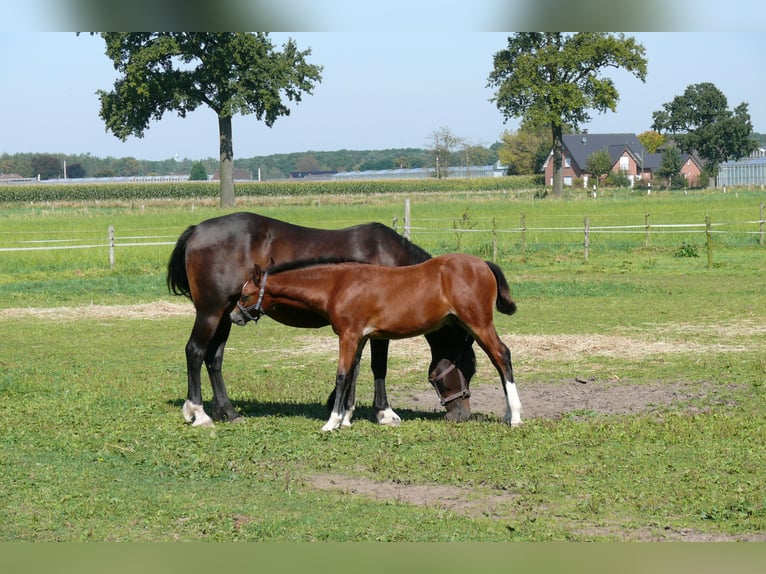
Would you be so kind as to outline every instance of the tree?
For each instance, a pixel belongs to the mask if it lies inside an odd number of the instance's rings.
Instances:
[[[671,146],[664,149],[661,164],[656,173],[667,180],[667,189],[671,188],[672,181],[680,172],[683,166],[682,156],[679,150],[675,146]]]
[[[656,131],[652,130],[649,130],[637,135],[637,138],[649,153],[656,153],[658,148],[665,142],[665,137]]]
[[[494,68],[489,77],[487,86],[496,89],[493,99],[506,121],[512,117],[522,117],[536,125],[546,125],[550,128],[554,167],[553,194],[559,196],[563,194],[562,142],[563,126],[569,123],[576,131],[580,125],[590,120],[587,109],[594,109],[600,112],[614,111],[619,95],[611,79],[598,77],[603,68],[623,68],[645,82],[647,64],[644,47],[632,38],[600,32],[583,32],[574,34],[525,32],[513,34],[508,40],[508,47],[494,54]]]
[[[446,177],[451,152],[463,144],[464,140],[454,135],[448,127],[444,126],[431,133],[430,140],[429,149],[434,159],[437,178],[441,178]]]
[[[614,164],[608,150],[604,149],[595,152],[588,156],[586,160],[586,170],[596,178],[597,182],[610,173]]]
[[[33,172],[35,176],[39,176],[41,180],[46,180],[60,177],[62,173],[63,167],[62,162],[55,156],[48,154],[40,154],[32,157],[30,161]]]
[[[508,167],[508,174],[513,175],[532,175],[540,172],[550,150],[550,135],[547,126],[534,126],[527,122],[523,122],[520,128],[516,133],[506,132],[502,135],[503,145],[498,152],[499,160]]]
[[[74,179],[79,179],[85,177],[85,170],[81,163],[72,163],[67,166],[67,178]]]
[[[190,171],[189,180],[192,181],[208,181],[208,174],[206,169],[201,161],[194,163]]]
[[[299,51],[292,38],[283,45],[281,52],[275,49],[266,33],[197,33],[163,32],[159,33],[101,33],[106,45],[106,53],[121,76],[116,80],[112,92],[99,90],[100,114],[108,129],[123,141],[131,135],[141,138],[152,119],[159,120],[166,111],[175,110],[181,118],[204,103],[219,116],[221,205],[234,204],[232,118],[236,113],[253,114],[271,128],[278,117],[289,115],[291,110],[282,101],[300,102],[303,93],[311,94],[315,83],[321,80],[321,67],[305,62],[311,50]]]
[[[707,82],[687,86],[683,95],[677,96],[670,102],[663,104],[663,109],[653,113],[653,130],[672,132],[677,146],[686,153],[696,153],[706,162],[705,169],[713,179],[717,174],[720,164],[731,159],[739,159],[746,156],[757,148],[757,142],[752,137],[752,125],[748,111],[748,104],[744,102],[738,105],[733,111],[728,109],[727,97],[712,83]]]
[[[313,154],[309,153],[301,156],[296,160],[295,167],[296,170],[302,172],[311,172],[320,171],[321,167],[319,162]]]

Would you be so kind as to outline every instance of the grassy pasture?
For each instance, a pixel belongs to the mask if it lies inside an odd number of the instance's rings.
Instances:
[[[400,428],[380,428],[370,421],[371,387],[367,356],[360,375],[356,421],[351,429],[323,435],[324,401],[333,381],[336,356],[332,332],[292,330],[268,320],[231,333],[224,370],[231,397],[248,416],[245,423],[198,430],[185,426],[179,410],[186,392],[183,347],[194,319],[191,305],[166,293],[164,272],[171,245],[117,248],[115,269],[109,269],[106,248],[0,252],[0,467],[0,540],[207,540],[503,541],[517,540],[766,540],[766,326],[766,248],[758,245],[757,211],[766,194],[742,191],[726,194],[581,197],[539,200],[501,193],[411,195],[413,240],[435,253],[460,249],[492,257],[493,229],[498,230],[497,256],[520,307],[515,317],[496,316],[497,328],[512,349],[526,421],[521,429],[509,429],[492,412],[481,412],[462,425],[447,424],[431,402],[410,400],[426,390],[427,357],[416,344],[393,343],[388,378],[395,407],[405,421]],[[172,242],[187,225],[224,212],[210,204],[155,202],[136,204],[5,205],[0,212],[0,248],[105,242],[108,225],[129,242]],[[371,220],[402,224],[403,196],[243,199],[238,207],[303,224],[339,227]],[[575,398],[557,417],[537,416],[525,396],[571,390],[575,376],[588,380],[589,388],[622,390],[677,388],[680,396],[620,413],[602,412]],[[729,233],[714,235],[714,266],[708,269],[703,232],[653,233],[649,247],[642,233],[592,233],[589,261],[584,262],[581,230],[584,216],[595,226],[643,225],[647,212],[653,225],[703,222],[707,214]],[[498,387],[488,360],[481,354],[474,389]],[[683,243],[696,246],[700,257],[677,256]],[[518,226],[523,213],[528,227],[523,248]]]

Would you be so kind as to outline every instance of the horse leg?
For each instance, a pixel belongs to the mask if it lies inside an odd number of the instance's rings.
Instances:
[[[382,425],[391,426],[399,426],[401,423],[401,419],[397,413],[392,409],[387,398],[385,382],[387,371],[387,361],[389,344],[389,340],[385,339],[375,339],[370,341],[371,355],[371,366],[374,378],[374,390],[373,407],[375,411],[377,422]]]
[[[351,422],[355,408],[356,401],[355,394],[356,382],[360,368],[360,362],[358,357],[352,369],[350,388],[344,406],[343,421],[342,419],[341,427],[351,427],[352,423]]]
[[[242,415],[235,410],[226,391],[222,373],[222,365],[225,346],[231,330],[231,320],[228,313],[224,313],[222,316],[214,335],[208,346],[205,361],[213,392],[213,405],[212,418],[217,421],[226,420],[233,422],[243,420]]]
[[[330,431],[340,428],[344,420],[349,403],[353,399],[355,394],[352,390],[355,370],[358,366],[358,359],[364,344],[361,338],[342,334],[340,338],[339,362],[336,374],[335,400],[328,420],[322,428],[322,431]]]
[[[213,421],[205,412],[202,405],[201,382],[200,378],[201,368],[217,321],[215,317],[208,317],[198,312],[196,316],[192,332],[185,348],[187,367],[187,375],[188,385],[187,398],[182,408],[182,413],[186,422],[191,423],[195,426],[213,426]]]
[[[521,415],[521,404],[514,380],[510,350],[500,339],[494,327],[490,326],[485,329],[475,332],[475,337],[477,341],[495,367],[500,376],[506,401],[506,411],[503,421],[513,426],[518,426],[522,424]]]

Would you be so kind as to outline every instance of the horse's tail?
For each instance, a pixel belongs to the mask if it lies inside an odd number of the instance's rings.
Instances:
[[[508,315],[512,315],[517,309],[515,302],[512,300],[508,283],[500,267],[493,263],[488,261],[485,261],[495,277],[497,284],[497,292],[496,307],[499,312]]]
[[[176,295],[182,295],[191,298],[190,287],[188,277],[186,272],[185,257],[186,248],[188,240],[194,231],[196,226],[192,225],[185,230],[180,236],[171,254],[168,264],[166,281],[169,291]]]

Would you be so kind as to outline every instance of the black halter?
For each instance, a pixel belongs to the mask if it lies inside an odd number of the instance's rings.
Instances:
[[[265,286],[268,275],[268,270],[263,275],[258,299],[256,303],[248,307],[244,307],[239,299],[237,302],[237,307],[240,311],[247,319],[256,323],[264,314],[262,307],[262,303],[265,291]],[[243,285],[240,291],[242,291],[249,281],[248,279]],[[254,311],[254,315],[250,314]]]

